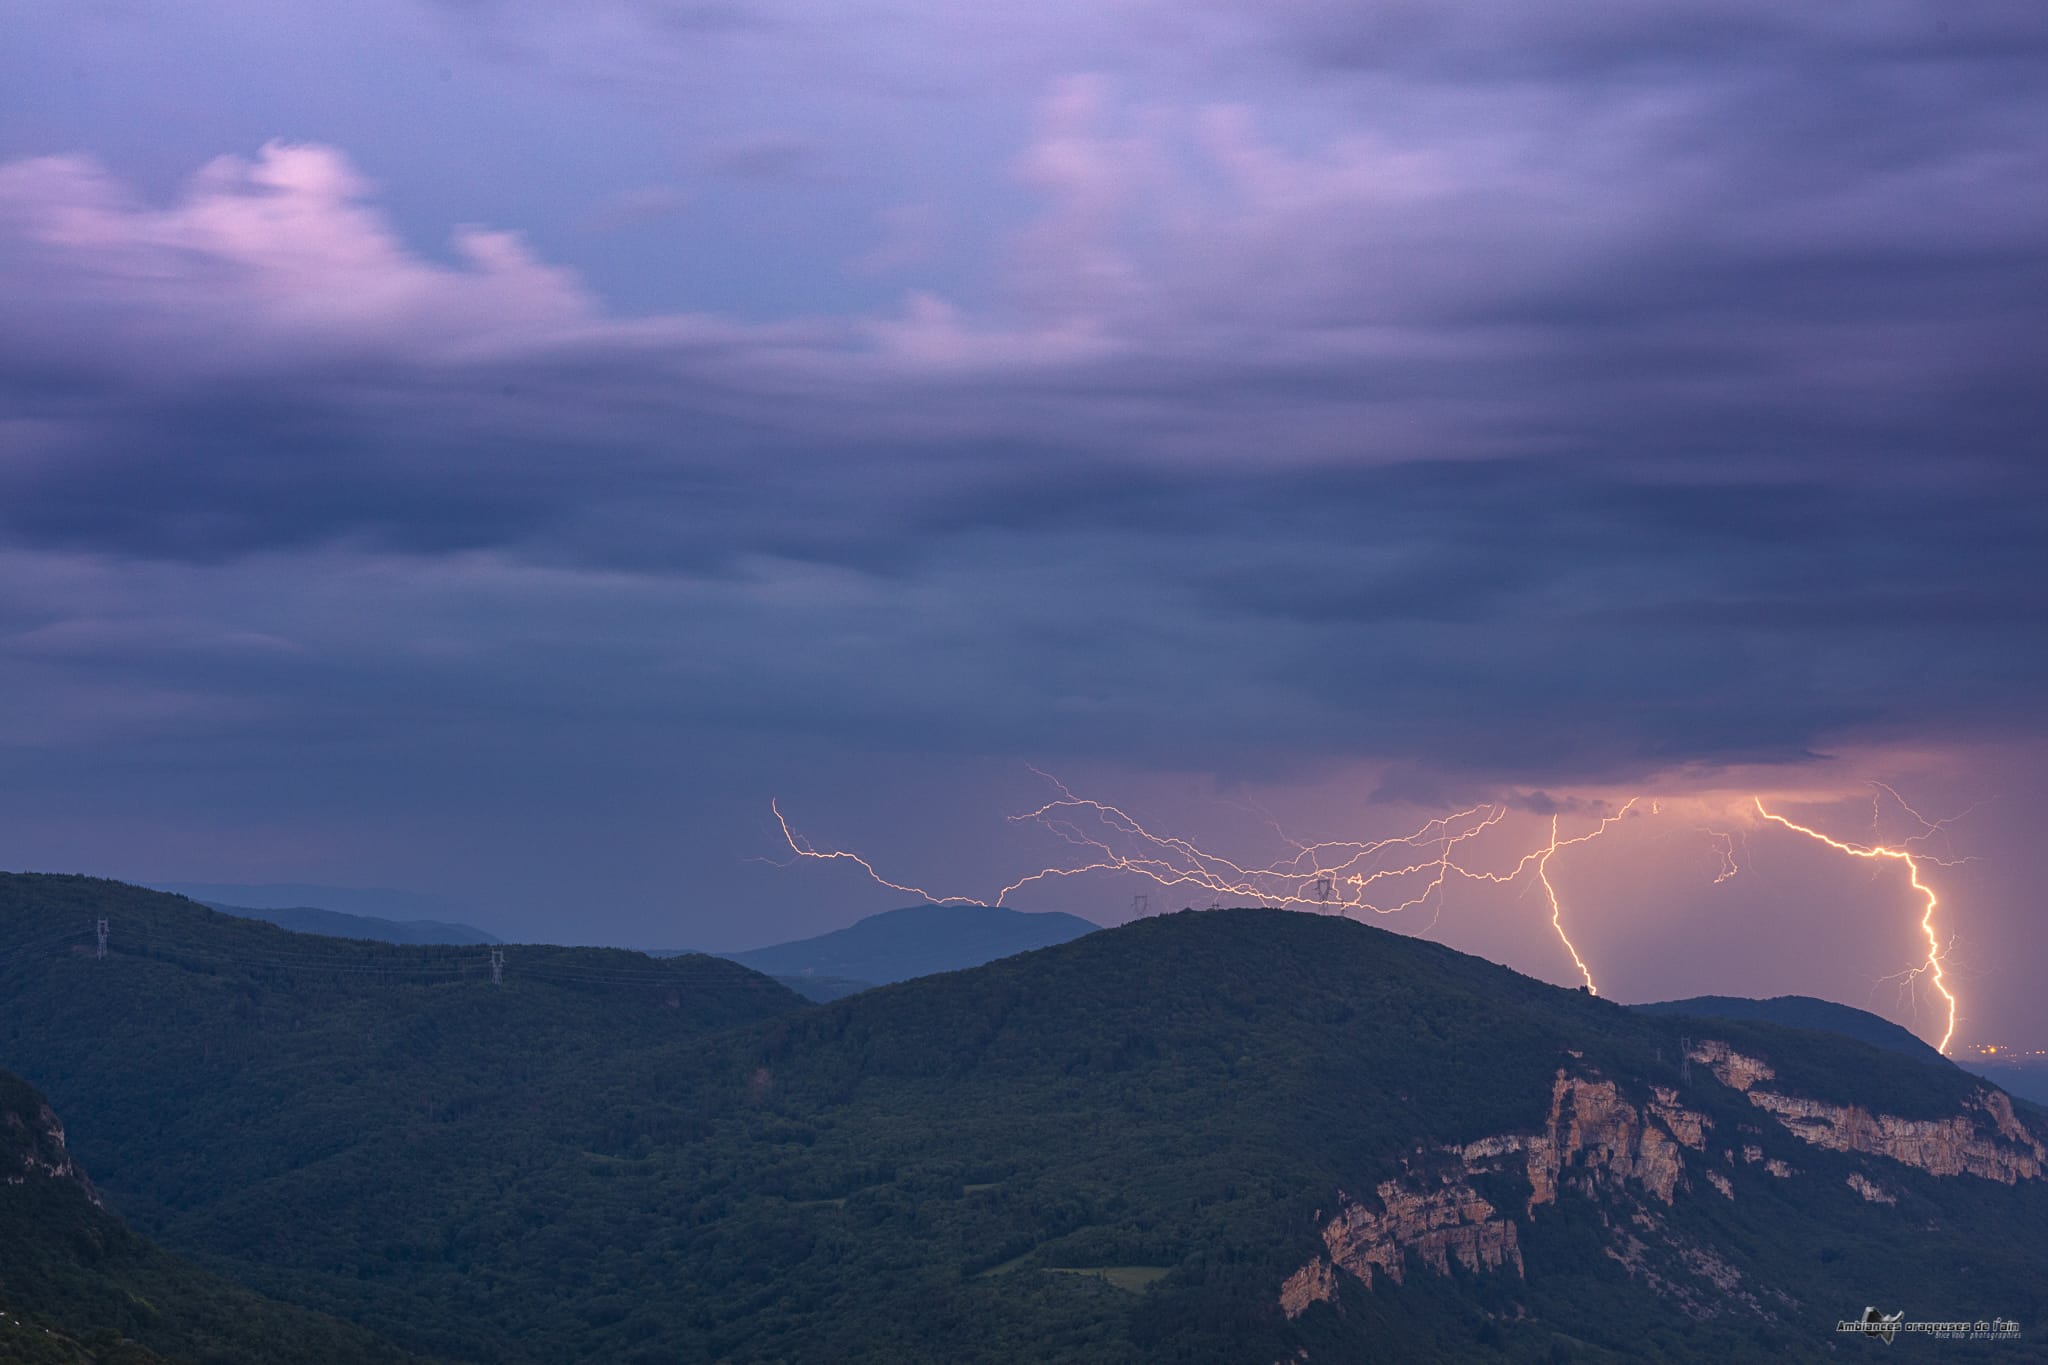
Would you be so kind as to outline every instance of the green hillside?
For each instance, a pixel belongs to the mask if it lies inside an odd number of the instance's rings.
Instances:
[[[150,1362],[194,1360],[252,1365],[341,1365],[345,1362],[397,1362],[407,1357],[359,1329],[258,1296],[158,1250],[107,1213],[66,1149],[60,1124],[40,1095],[18,1077],[0,1071],[0,1361],[15,1365],[146,1365]]]
[[[650,1057],[672,1044],[804,1006],[801,999],[759,975],[713,957],[656,960],[617,950],[506,947],[503,986],[491,984],[490,948],[401,946],[310,937],[214,912],[180,897],[84,877],[0,876],[0,1060],[33,1080],[65,1116],[81,1159],[122,1216],[163,1243],[199,1254],[263,1290],[363,1320],[402,1325],[417,1350],[463,1349],[480,1358],[560,1359],[545,1349],[524,1358],[488,1311],[499,1289],[466,1272],[480,1258],[540,1275],[556,1253],[542,1208],[562,1167],[588,1176],[643,1143],[682,1140],[703,1127],[693,1112],[647,1113],[632,1077],[607,1067],[611,1055]],[[109,956],[96,959],[94,924],[109,919]]]
[[[350,945],[347,967],[298,963],[308,944],[112,883],[15,877],[0,885],[9,930],[61,929],[99,900],[152,923],[112,952],[25,953],[0,962],[0,1056],[58,1098],[111,1199],[162,1238],[269,1292],[354,1317],[416,1348],[477,1361],[1128,1360],[1743,1360],[1836,1358],[1833,1323],[1876,1303],[1924,1317],[2018,1318],[2036,1345],[2048,1323],[2048,1256],[2011,1229],[2048,1225],[2048,1182],[1934,1171],[1803,1140],[1743,1089],[1721,1054],[1681,1055],[1701,1021],[1641,1014],[1443,948],[1332,917],[1245,910],[1161,916],[986,965],[809,1007],[731,964],[514,948],[495,988],[471,951]],[[1842,1037],[1753,1022],[1717,1021],[1712,1040],[1771,1072],[1765,1100],[1862,1109],[1918,1132],[1961,1123],[1975,1161],[2027,1162],[1969,1076]],[[1448,1231],[1394,1244],[1404,1282],[1338,1266],[1334,1224],[1456,1195]],[[1483,1206],[1487,1236],[1513,1237],[1520,1265],[1466,1263],[1442,1242]],[[2011,1343],[1945,1345],[1944,1358],[2017,1359]],[[1540,1200],[1533,1152],[1569,1131]],[[2039,1110],[2004,1121],[2048,1133]]]

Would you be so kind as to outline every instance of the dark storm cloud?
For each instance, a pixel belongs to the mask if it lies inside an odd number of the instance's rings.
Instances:
[[[2048,50],[2040,15],[2026,0],[2000,0],[1962,8],[1892,0],[1848,7],[1784,6],[1765,0],[1712,0],[1672,13],[1616,0],[1529,7],[1503,0],[1451,8],[1416,0],[1396,0],[1367,7],[1317,0],[1258,13],[1252,22],[1272,26],[1285,49],[1303,60],[1339,68],[1425,71],[1464,79],[1516,76],[1548,80],[1580,79],[1646,66],[1696,71],[1739,70],[1760,61],[1794,59],[1848,65],[1880,58],[1910,61],[2021,61]]]
[[[1021,153],[956,174],[1014,178],[1037,207],[988,243],[983,305],[914,292],[895,310],[769,324],[711,316],[631,316],[512,235],[464,229],[446,261],[403,241],[341,152],[303,146],[215,164],[172,200],[142,201],[88,158],[39,159],[0,169],[0,534],[22,568],[0,605],[18,686],[50,694],[78,675],[115,689],[154,656],[155,694],[103,713],[219,742],[257,713],[263,734],[485,734],[547,723],[624,750],[651,733],[820,735],[883,749],[1091,754],[1216,767],[1344,755],[1411,765],[1386,791],[1427,789],[1431,766],[1550,783],[1721,762],[1798,761],[1856,739],[2036,728],[2044,646],[2043,310],[2048,308],[2048,102],[2019,69],[2048,32],[2034,7],[1877,6],[1866,23],[1805,8],[1726,3],[1679,21],[1616,3],[1552,7],[1207,8],[1269,60],[1317,70],[1319,104],[1121,96],[1114,78],[1056,82]],[[727,145],[729,171],[786,176],[825,154],[796,139]]]

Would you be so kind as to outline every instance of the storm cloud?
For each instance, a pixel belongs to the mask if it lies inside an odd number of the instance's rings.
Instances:
[[[1225,777],[1357,760],[1464,785],[1611,783],[1732,765],[1808,766],[1847,746],[2039,737],[2048,599],[2042,316],[2048,307],[2048,20],[2035,5],[1698,6],[1685,21],[1632,6],[1238,5],[964,6],[378,4],[363,22],[390,41],[408,34],[453,76],[402,94],[424,136],[277,94],[298,52],[218,95],[215,122],[259,132],[182,164],[83,101],[0,143],[0,678],[10,702],[0,743],[24,772],[123,768],[140,790],[171,791],[197,763],[224,774],[314,763],[357,798],[522,753],[540,772],[675,758],[709,802],[754,803],[748,763],[829,742],[835,765],[1072,758]],[[38,29],[101,81],[124,73],[118,8]],[[464,176],[504,188],[490,224],[430,212]],[[554,106],[576,127],[639,129],[642,139],[521,139]],[[459,144],[432,136],[440,113],[506,128]]]

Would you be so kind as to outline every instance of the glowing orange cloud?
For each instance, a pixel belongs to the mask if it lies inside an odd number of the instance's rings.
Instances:
[[[1955,1031],[1957,1000],[1947,987],[1942,966],[1942,948],[1932,921],[1939,904],[1937,893],[1922,880],[1919,860],[1907,848],[1882,845],[1856,845],[1839,840],[1774,813],[1765,807],[1760,797],[1753,797],[1755,808],[1764,819],[1854,857],[1898,861],[1906,867],[1911,887],[1925,899],[1921,927],[1929,945],[1925,965],[1911,969],[1910,978],[1929,973],[1935,989],[1947,1003],[1947,1024],[1937,1049],[1946,1054]],[[1932,829],[1941,827],[1923,819]]]

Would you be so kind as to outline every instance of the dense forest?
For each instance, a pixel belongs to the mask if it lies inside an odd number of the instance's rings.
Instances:
[[[13,1365],[135,1365],[203,1361],[226,1365],[364,1365],[408,1359],[363,1330],[321,1315],[271,1301],[152,1247],[103,1209],[86,1173],[69,1157],[56,1117],[40,1095],[18,1077],[0,1071],[0,1361]]]
[[[0,1059],[48,1093],[111,1208],[167,1247],[266,1294],[353,1320],[406,1348],[452,1361],[977,1360],[1454,1359],[1717,1360],[1833,1358],[1832,1324],[1872,1302],[2039,1325],[2048,1311],[2048,1259],[2011,1228],[2048,1225],[2045,1183],[1936,1175],[1887,1162],[1879,1204],[1850,1184],[1877,1159],[1805,1143],[1684,1056],[1680,1040],[1705,1032],[1769,1063],[1790,1092],[1909,1119],[1940,1120],[1972,1102],[1973,1077],[1846,1037],[1755,1022],[1641,1014],[1431,944],[1331,917],[1248,910],[1164,915],[994,963],[813,1005],[742,967],[714,959],[510,946],[494,984],[489,948],[406,947],[306,938],[112,882],[0,877]],[[1415,1270],[1400,1285],[1354,1279],[1295,1318],[1281,1312],[1280,1285],[1323,1249],[1322,1226],[1340,1199],[1413,1177],[1443,1148],[1543,1127],[1565,1069],[1606,1078],[1634,1104],[1670,1091],[1754,1157],[1725,1165],[1726,1196],[1696,1176],[1655,1214],[1674,1245],[1707,1249],[1748,1288],[1718,1305],[1687,1291],[1684,1258],[1631,1264],[1611,1253],[1628,1206],[1563,1195],[1521,1220],[1522,1273]],[[1519,1214],[1531,1187],[1504,1175],[1480,1191]],[[110,920],[104,959],[92,928]]]

